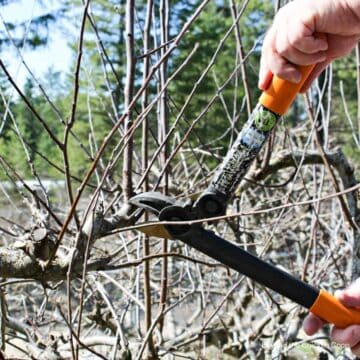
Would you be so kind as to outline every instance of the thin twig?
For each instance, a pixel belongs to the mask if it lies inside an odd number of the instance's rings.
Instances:
[[[106,357],[92,349],[81,341],[80,338],[78,338],[76,333],[75,332],[72,328],[72,326],[68,321],[62,309],[60,304],[57,304],[56,306],[62,318],[65,322],[71,332],[73,336],[76,340],[78,344],[96,356],[102,359],[107,360],[108,360]]]
[[[45,121],[38,113],[29,101],[25,95],[20,89],[8,71],[5,65],[1,59],[0,60],[0,68],[2,69],[8,80],[14,88],[21,98],[26,104],[29,109],[36,119],[39,121],[46,131],[55,144],[62,150],[63,149],[63,145],[59,139],[54,135],[54,133],[49,127]]]
[[[127,109],[104,139],[94,160],[90,168],[86,174],[77,192],[71,207],[61,229],[58,236],[52,253],[46,265],[48,267],[54,257],[69,224],[74,214],[79,201],[87,183],[90,179],[101,157],[110,141],[128,114],[129,111],[133,108],[145,89],[146,89],[152,78],[162,62],[175,50],[178,44],[189,28],[205,7],[210,0],[203,0],[188,21],[186,22],[174,41],[171,46],[157,63],[153,65],[149,72],[148,76],[141,87],[133,98]],[[134,123],[134,127],[136,123]]]
[[[339,194],[338,198],[345,217],[354,230],[358,228],[351,215],[348,207],[345,201],[342,196],[338,182],[332,169],[329,163],[329,161],[322,145],[319,138],[317,131],[315,129],[315,136],[316,142],[318,147],[325,166],[329,174],[333,184],[335,191]],[[305,96],[305,99],[307,107],[309,117],[314,125],[314,118],[311,111],[311,106],[309,100],[307,96]]]

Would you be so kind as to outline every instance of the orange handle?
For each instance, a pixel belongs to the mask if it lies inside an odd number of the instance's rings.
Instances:
[[[321,289],[319,295],[310,309],[311,312],[327,322],[331,323],[340,328],[344,328],[350,325],[360,324],[360,309],[354,308],[349,308],[344,305],[332,295]]]
[[[276,76],[273,77],[272,82],[268,89],[264,91],[260,97],[259,102],[265,107],[275,113],[279,115],[285,114],[287,110],[290,106],[294,100],[296,96],[299,91],[315,65],[308,65],[306,66],[299,66],[298,68],[302,75],[301,81],[295,84],[288,81],[282,79]]]

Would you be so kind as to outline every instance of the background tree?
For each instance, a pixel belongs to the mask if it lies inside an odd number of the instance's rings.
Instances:
[[[151,1],[131,3],[110,1],[64,1],[58,3],[58,12],[46,12],[49,2],[43,2],[46,19],[23,34],[15,26],[6,25],[13,32],[0,34],[4,43],[20,46],[28,41],[35,45],[44,44],[52,30],[62,23],[73,58],[69,77],[49,69],[39,80],[30,71],[23,87],[17,83],[7,64],[0,61],[1,75],[0,188],[2,192],[0,222],[0,310],[0,344],[4,355],[35,359],[93,358],[114,359],[188,359],[323,358],[349,357],[349,351],[329,343],[327,327],[313,338],[305,337],[301,329],[304,310],[179,242],[143,235],[140,230],[152,219],[150,215],[140,213],[127,204],[123,179],[131,192],[158,190],[185,201],[193,198],[206,187],[207,183],[257,101],[257,74],[262,37],[275,13],[272,2]],[[348,283],[349,279],[359,275],[358,250],[359,245],[356,170],[351,163],[358,151],[358,59],[353,55],[329,67],[306,97],[299,97],[289,113],[281,122],[228,206],[229,211],[222,221],[206,225],[243,248],[285,268],[315,286],[323,286],[332,292]]]

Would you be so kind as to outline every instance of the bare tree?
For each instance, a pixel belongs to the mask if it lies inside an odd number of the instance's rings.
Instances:
[[[209,0],[201,1],[174,35],[170,19],[173,4],[166,0],[156,3],[150,0],[139,9],[133,0],[120,5],[125,23],[125,74],[122,79],[106,50],[92,7],[96,5],[88,0],[82,3],[73,76],[71,102],[67,104],[68,116],[63,116],[51,99],[48,89],[29,71],[38,93],[57,115],[61,132],[54,130],[40,108],[29,99],[4,61],[0,62],[6,85],[1,91],[3,122],[8,122],[19,143],[32,176],[26,178],[8,155],[0,154],[1,167],[8,180],[0,183],[2,193],[0,265],[0,311],[1,347],[5,358],[15,356],[26,359],[178,359],[245,359],[338,358],[351,358],[348,350],[338,348],[330,343],[328,326],[313,337],[306,337],[301,328],[305,310],[179,242],[168,240],[164,233],[149,237],[147,231],[158,222],[153,216],[129,205],[128,200],[134,194],[143,191],[156,190],[185,201],[193,199],[204,189],[225,152],[223,139],[232,141],[255,102],[249,78],[255,73],[252,60],[258,57],[258,39],[245,47],[241,21],[248,16],[249,1],[224,5],[228,12],[226,29],[194,79],[183,103],[176,103],[172,90],[181,74],[189,70],[202,45],[196,42],[197,27],[211,4]],[[285,269],[313,285],[333,292],[360,275],[358,185],[354,166],[339,144],[342,139],[334,133],[331,121],[338,116],[338,106],[343,107],[344,137],[359,150],[359,115],[353,116],[348,104],[354,104],[336,78],[331,65],[304,98],[299,98],[289,117],[284,117],[272,134],[270,141],[240,185],[228,208],[228,213],[206,225],[237,245]],[[10,88],[27,108],[62,157],[59,165],[43,150],[35,154],[60,174],[61,179],[46,181],[38,172],[31,145],[21,128],[9,92]],[[98,62],[104,71],[101,90],[92,85],[95,81],[86,61],[86,30],[95,38]],[[216,104],[222,109],[224,121],[229,123],[225,131],[206,138],[200,134]],[[92,96],[98,97],[112,125],[108,132],[99,140],[94,120],[96,110],[91,101]],[[83,143],[77,130],[80,96],[87,92],[88,143]],[[72,141],[91,164],[79,175],[71,168]],[[229,41],[235,45],[231,71],[225,76],[218,65]],[[192,105],[205,83],[211,81],[214,90],[203,99],[198,113],[191,113]],[[173,65],[183,43],[191,35],[196,40],[177,68]],[[122,96],[114,97],[112,88],[124,87]],[[110,94],[110,102],[104,102],[100,93],[105,90]],[[359,51],[353,58],[359,76]],[[287,119],[302,118],[290,127]],[[334,100],[334,89],[342,89]]]

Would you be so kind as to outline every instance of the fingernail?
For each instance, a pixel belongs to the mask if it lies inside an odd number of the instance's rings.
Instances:
[[[319,39],[318,42],[319,50],[326,50],[328,49],[328,45],[327,41],[325,41],[321,39]]]
[[[299,73],[295,73],[290,76],[290,81],[294,83],[299,83],[301,80],[301,74]]]
[[[261,76],[260,80],[259,78],[258,86],[261,90],[265,91],[270,85],[273,77],[273,73],[272,75],[271,71],[267,71],[265,74],[265,76]]]
[[[321,47],[323,50],[327,50],[328,48],[328,42],[326,41],[322,41],[321,43]]]

